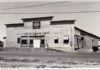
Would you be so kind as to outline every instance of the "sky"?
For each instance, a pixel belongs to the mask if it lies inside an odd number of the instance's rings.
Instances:
[[[4,41],[3,40],[3,37],[7,36],[6,35],[6,29],[5,24],[18,23],[22,22],[21,18],[29,18],[49,16],[54,16],[53,20],[76,20],[75,25],[76,26],[86,31],[94,34],[98,36],[100,36],[100,2],[92,1],[94,2],[82,1],[55,1],[56,2],[52,1],[32,1],[30,2],[0,2],[0,40]],[[57,12],[55,13],[49,14],[51,13],[49,12]],[[62,13],[56,13],[58,12],[64,12]],[[89,11],[93,11],[91,12],[89,12]],[[41,5],[44,4],[46,5]],[[86,11],[88,11],[87,13]],[[84,12],[85,10],[85,13]],[[78,13],[75,13],[76,12]]]

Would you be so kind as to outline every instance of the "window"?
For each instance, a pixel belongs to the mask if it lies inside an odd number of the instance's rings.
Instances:
[[[29,47],[33,47],[33,40],[30,40],[29,45]]]
[[[98,46],[100,46],[100,41],[98,41]]]
[[[44,44],[44,39],[41,39],[41,44]]]
[[[69,42],[69,39],[67,35],[66,37],[65,35],[63,43],[66,44],[70,43]]]
[[[33,44],[33,40],[30,40],[30,44]]]
[[[27,39],[23,39],[22,42],[22,44],[27,44]]]
[[[69,42],[69,40],[64,40],[64,44],[68,44]]]
[[[33,29],[40,29],[40,21],[36,21],[34,22],[33,23]]]
[[[41,39],[41,47],[45,47],[45,40],[43,39]]]
[[[81,40],[84,40],[84,37],[81,37]]]
[[[20,38],[17,38],[17,43],[20,43]]]
[[[58,38],[56,36],[54,39],[54,43],[57,44],[58,44]]]

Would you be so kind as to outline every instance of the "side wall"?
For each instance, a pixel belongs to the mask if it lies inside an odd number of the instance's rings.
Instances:
[[[94,46],[98,46],[98,43],[99,39],[95,37],[94,37],[89,34],[77,29],[75,29],[75,48],[79,48],[77,49],[84,48],[88,48],[89,49],[93,47]],[[82,39],[83,38],[85,39]]]

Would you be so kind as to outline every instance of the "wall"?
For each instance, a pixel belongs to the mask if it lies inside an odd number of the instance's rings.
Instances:
[[[70,45],[71,41],[73,45],[72,46],[73,48],[74,46],[74,25],[72,24],[66,24],[64,25],[52,25],[50,26],[51,30],[50,28],[49,42],[49,46],[52,47],[60,47],[71,48],[71,44]],[[64,44],[63,41],[65,36],[68,36],[69,38],[69,43],[68,44]],[[59,41],[59,43],[57,44],[54,43],[54,38],[57,37],[58,37]]]
[[[48,32],[49,24],[50,26],[50,21],[41,21],[41,29],[33,29],[32,26],[32,22],[24,22],[24,27],[12,27],[6,28],[6,34],[7,38],[6,39],[6,43],[5,43],[7,47],[20,47],[20,42],[18,45],[17,41],[17,38],[21,38],[19,37],[24,36],[29,35],[27,36],[32,35],[35,33],[39,33],[37,32],[41,33],[45,33]]]
[[[91,46],[98,46],[98,43],[99,39],[93,36],[92,36],[89,34],[77,29],[75,29],[75,35],[78,35],[80,37],[84,37],[84,46],[85,44],[84,48],[88,48],[89,49],[93,47]],[[77,48],[77,42],[76,41],[77,41],[75,37],[75,47]],[[81,41],[78,43],[81,44]],[[82,46],[78,47],[81,48],[82,48]]]
[[[41,25],[41,29],[39,30],[43,29],[48,28],[50,24],[50,20],[48,21],[40,21]],[[33,21],[29,22],[24,22],[24,28],[27,29],[33,29],[32,25],[33,23]],[[38,29],[37,28],[37,30],[38,30]]]
[[[35,33],[48,33],[46,34],[45,35],[45,47],[60,47],[70,48],[74,48],[74,32],[75,34],[74,29],[74,24],[69,24],[67,23],[63,25],[50,25],[50,20],[48,21],[41,21],[41,29],[32,29],[32,22],[24,22],[25,26],[24,24],[24,27],[14,27],[6,28],[7,32],[6,31],[7,35],[6,42],[7,47],[20,47],[20,44],[17,43],[17,38],[19,38],[19,37],[27,35],[28,36],[33,35]],[[64,44],[63,42],[64,38],[66,35],[69,36],[69,43],[68,44]],[[59,43],[57,44],[54,43],[54,38],[57,37],[59,38]],[[48,46],[47,45],[48,43]]]
[[[17,38],[21,36],[18,34],[22,28],[23,27],[15,27],[17,28],[13,27],[15,28],[11,27],[10,28],[6,28],[6,36],[7,34],[6,42],[6,46],[9,47],[19,47],[20,45],[21,44],[17,44]]]

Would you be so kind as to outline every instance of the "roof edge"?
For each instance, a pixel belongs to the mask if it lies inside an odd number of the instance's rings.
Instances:
[[[52,24],[50,25],[62,24],[75,24],[73,23],[77,20],[59,20],[57,21],[53,21],[49,22]]]
[[[75,28],[82,31],[87,33],[91,35],[100,39],[100,37],[92,33],[86,31],[75,26],[74,28]]]
[[[7,28],[8,27],[20,27],[24,26],[24,23],[14,23],[12,24],[5,24]]]
[[[23,23],[12,23],[10,24],[4,24],[7,25],[14,25],[21,24],[25,24]]]
[[[46,18],[51,19],[55,16],[46,16],[44,17],[40,17],[28,18],[23,18],[20,20],[27,21],[36,20],[41,19],[39,20],[48,19]]]

